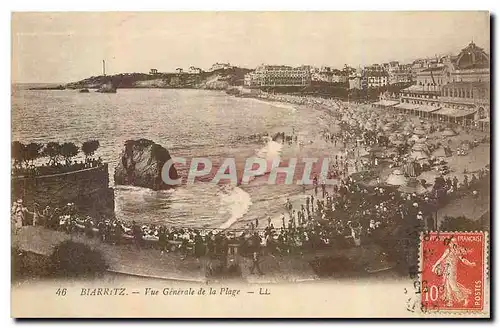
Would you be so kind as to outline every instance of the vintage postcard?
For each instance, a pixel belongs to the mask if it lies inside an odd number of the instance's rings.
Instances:
[[[490,13],[482,11],[444,12],[22,12],[12,13],[11,162],[11,316],[17,318],[423,318],[490,318],[490,64]]]

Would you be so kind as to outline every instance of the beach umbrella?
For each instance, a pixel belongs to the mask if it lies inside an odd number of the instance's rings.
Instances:
[[[361,157],[368,157],[370,155],[370,151],[369,153],[366,149],[362,148],[361,150],[360,148],[359,155]]]
[[[390,185],[399,186],[404,185],[407,183],[407,179],[399,169],[397,169],[393,171],[386,180],[386,183]]]
[[[401,140],[401,136],[399,134],[395,133],[391,133],[388,138],[392,143],[392,141]]]
[[[420,140],[420,136],[415,134],[408,140],[418,142],[416,141]]]
[[[463,140],[461,144],[461,148],[465,150],[470,150],[472,147],[472,143],[468,140]]]
[[[455,136],[458,134],[450,128],[446,128],[442,133],[442,136],[448,137]]]
[[[426,132],[423,128],[419,127],[418,127],[414,129],[413,133],[416,135],[417,135],[421,136],[426,134]]]
[[[444,147],[440,147],[431,155],[437,158],[442,158],[447,157],[445,152]]]
[[[418,160],[416,161],[428,159],[429,157],[426,153],[426,152],[419,150],[414,150],[410,153],[409,158],[411,159]]]
[[[398,189],[400,191],[404,193],[413,194],[423,194],[428,191],[427,190],[420,182],[420,181],[415,178],[410,178],[405,185],[401,185]]]

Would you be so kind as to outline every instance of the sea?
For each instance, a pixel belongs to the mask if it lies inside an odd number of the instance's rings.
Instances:
[[[220,185],[202,181],[191,185],[182,185],[170,190],[155,191],[145,188],[114,185],[113,174],[126,140],[144,138],[152,140],[166,148],[172,156],[185,158],[208,157],[216,168],[226,158],[235,158],[238,167],[242,167],[248,157],[257,156],[265,159],[300,157],[332,157],[339,151],[321,138],[322,131],[331,130],[335,124],[329,109],[312,108],[249,98],[238,98],[219,91],[184,89],[119,89],[116,94],[96,93],[80,93],[76,90],[28,90],[28,85],[15,85],[12,89],[12,140],[46,143],[51,141],[80,143],[93,139],[99,140],[100,146],[95,156],[100,157],[109,164],[111,186],[115,191],[115,213],[118,219],[129,221],[135,220],[144,224],[161,224],[179,227],[214,228],[238,228],[258,219],[264,224],[271,217],[274,223],[284,211],[284,204],[287,198],[300,202],[305,197],[301,186],[280,184],[270,185],[266,176],[257,177],[247,185]],[[279,132],[297,135],[299,142],[291,145],[268,140],[262,141],[249,137],[255,134],[273,134]],[[187,168],[178,166],[180,176],[186,176]]]

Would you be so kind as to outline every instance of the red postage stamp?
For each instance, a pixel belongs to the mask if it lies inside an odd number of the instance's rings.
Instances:
[[[483,311],[485,301],[485,287],[486,234],[481,232],[428,232],[421,235],[420,256],[421,284],[421,303],[423,311],[437,311],[441,310],[464,311]]]

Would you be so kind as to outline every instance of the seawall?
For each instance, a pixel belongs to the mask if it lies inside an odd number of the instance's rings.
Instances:
[[[13,201],[21,197],[24,203],[30,211],[33,209],[33,203],[37,202],[42,209],[47,205],[53,207],[58,206],[60,207],[70,202],[75,203],[79,212],[93,216],[112,215],[114,212],[114,189],[109,187],[109,181],[108,164],[104,164],[97,167],[89,168],[81,170],[51,175],[14,177],[12,179],[11,188]]]

